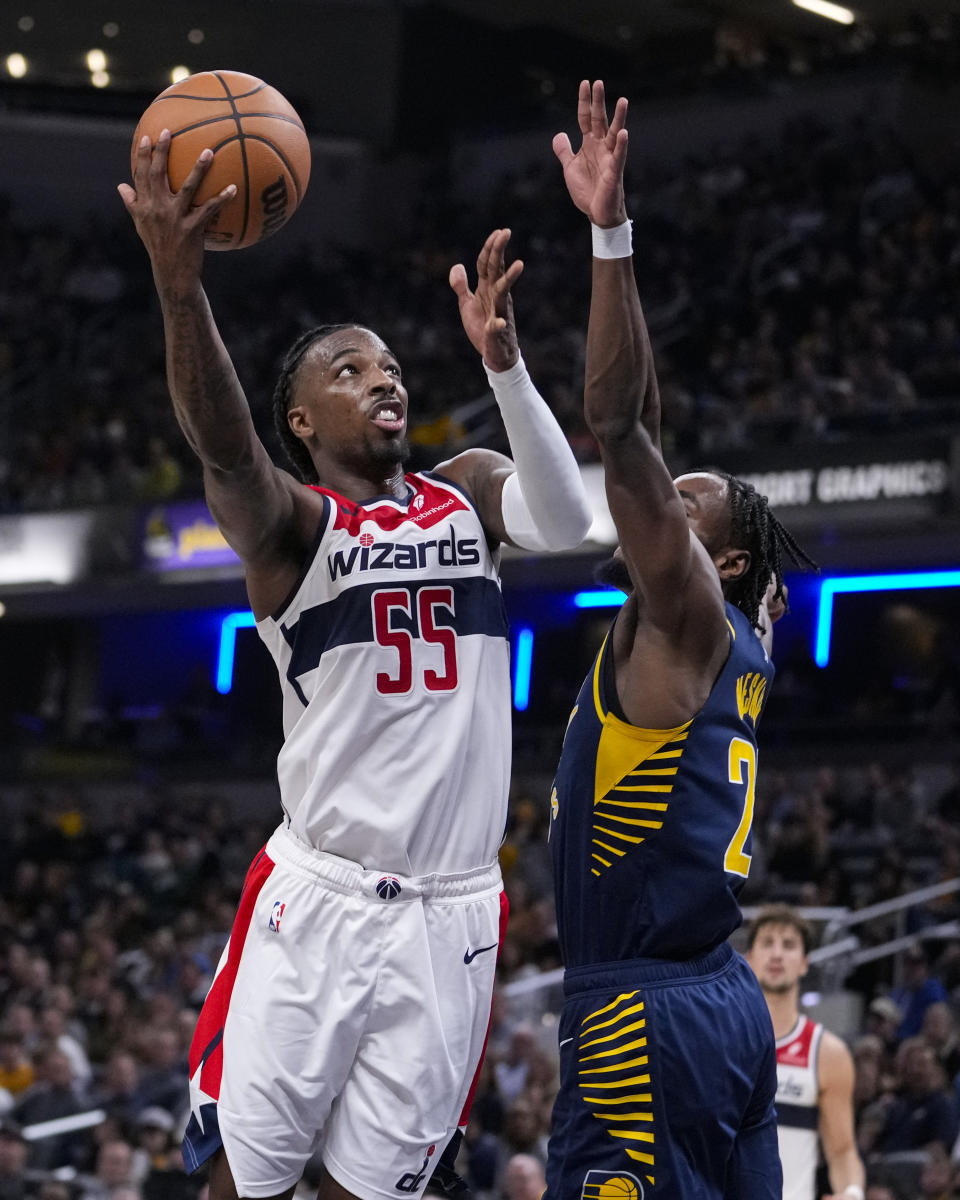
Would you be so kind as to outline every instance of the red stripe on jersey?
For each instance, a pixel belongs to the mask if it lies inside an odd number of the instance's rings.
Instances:
[[[471,1086],[458,1123],[459,1128],[464,1129],[467,1125],[485,1056],[492,1018],[492,1003],[491,1014],[488,1024],[483,1046]],[[503,947],[509,916],[509,901],[505,891],[500,892],[500,907],[498,949],[498,960]]]
[[[457,511],[470,511],[470,504],[451,486],[449,490],[415,474],[406,474],[405,481],[413,490],[413,495],[401,507],[389,502],[372,502],[367,506],[360,505],[331,490],[315,485],[308,485],[311,489],[331,499],[335,515],[334,529],[347,531],[351,536],[358,536],[364,523],[371,522],[386,532],[393,531],[405,522],[411,522],[420,528],[428,529]]]
[[[782,1042],[778,1043],[776,1048],[777,1062],[781,1065],[807,1068],[810,1064],[810,1054],[812,1041],[818,1025],[808,1018],[803,1017],[801,1027],[796,1033],[785,1038]]]
[[[218,1101],[223,1067],[223,1033],[229,1005],[254,907],[261,891],[274,868],[274,863],[262,849],[248,869],[231,933],[227,961],[217,975],[203,1004],[189,1052],[189,1072],[192,1079],[206,1054],[199,1082],[202,1093]]]

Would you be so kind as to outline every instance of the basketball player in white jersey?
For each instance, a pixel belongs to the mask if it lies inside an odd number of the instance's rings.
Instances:
[[[503,905],[497,853],[506,819],[511,727],[507,628],[497,572],[497,546],[505,542],[534,551],[576,547],[586,534],[591,516],[572,452],[519,357],[510,294],[523,264],[504,265],[509,230],[493,231],[479,255],[475,293],[460,263],[450,271],[464,329],[483,361],[503,416],[514,460],[476,448],[422,474],[405,474],[407,397],[397,357],[378,335],[356,323],[311,330],[287,353],[273,402],[282,437],[304,481],[273,465],[261,441],[201,285],[205,223],[234,195],[232,186],[204,205],[190,204],[212,156],[206,150],[177,194],[167,184],[168,131],[152,146],[145,138],[137,153],[133,185],[118,188],[151,260],[164,320],[168,379],[177,420],[203,465],[206,500],[221,530],[243,563],[251,608],[281,676],[285,741],[277,764],[284,819],[249,870],[233,929],[198,1024],[190,1058],[192,1113],[183,1146],[191,1170],[209,1159],[211,1199],[290,1197],[309,1158],[319,1152],[325,1165],[319,1200],[418,1198],[459,1122],[481,1055],[489,1016]]]
[[[808,970],[807,956],[812,941],[809,925],[787,905],[769,905],[760,911],[749,925],[747,959],[760,983],[772,1018],[777,1050],[777,1082],[776,1105],[784,1200],[815,1200],[815,1182],[821,1145],[833,1192],[823,1200],[864,1200],[865,1172],[856,1148],[853,1114],[854,1067],[851,1053],[839,1038],[799,1012],[799,983]]]

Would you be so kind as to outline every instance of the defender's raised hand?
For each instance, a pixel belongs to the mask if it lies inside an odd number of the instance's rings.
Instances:
[[[118,184],[118,191],[150,256],[158,289],[199,278],[204,250],[204,232],[210,220],[236,193],[236,186],[231,184],[204,204],[193,206],[193,199],[213,159],[213,151],[204,149],[177,193],[171,190],[167,172],[171,132],[163,130],[153,148],[147,134],[140,140],[135,161],[133,187],[125,183]]]
[[[511,293],[511,289],[523,270],[522,260],[515,260],[508,268],[505,263],[505,250],[510,237],[510,229],[493,230],[486,240],[477,260],[477,284],[475,293],[470,290],[464,265],[458,262],[450,269],[449,282],[457,296],[462,323],[468,338],[491,370],[501,372],[515,365],[519,355]]]
[[[629,134],[625,127],[628,103],[624,97],[617,100],[612,121],[608,123],[603,82],[583,80],[579,88],[577,113],[582,142],[579,151],[574,153],[567,133],[558,133],[553,140],[553,149],[562,166],[566,185],[574,203],[597,226],[614,227],[626,221],[623,180]]]

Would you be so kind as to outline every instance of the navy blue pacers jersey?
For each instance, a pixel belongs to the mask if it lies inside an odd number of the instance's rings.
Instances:
[[[683,726],[666,730],[636,728],[618,716],[610,639],[605,640],[570,717],[551,798],[552,814],[550,840],[554,859],[559,936],[566,968],[638,958],[685,960],[704,955],[724,941],[741,922],[738,898],[749,871],[757,762],[756,729],[774,670],[761,642],[742,611],[726,603],[731,652],[701,711]]]

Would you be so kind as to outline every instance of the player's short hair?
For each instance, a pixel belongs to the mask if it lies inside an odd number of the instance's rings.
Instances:
[[[774,903],[765,906],[759,910],[747,926],[747,949],[752,949],[761,929],[770,925],[785,926],[796,931],[802,939],[804,956],[808,954],[813,947],[813,934],[811,924],[789,905],[782,903]]]
[[[770,509],[768,498],[760,493],[750,484],[716,467],[705,467],[698,470],[720,477],[727,483],[731,524],[730,537],[732,546],[750,551],[751,560],[748,568],[739,578],[726,582],[725,596],[745,614],[755,628],[759,628],[759,614],[760,606],[771,580],[775,582],[775,597],[781,598],[783,585],[783,552],[798,567],[818,571],[819,567],[802,549]]]
[[[298,368],[307,352],[315,343],[340,330],[352,328],[365,328],[354,321],[317,326],[301,334],[285,353],[273,395],[272,404],[274,424],[282,446],[296,472],[304,482],[316,484],[319,480],[313,461],[303,441],[294,434],[289,424],[288,415],[293,393],[293,382]]]

